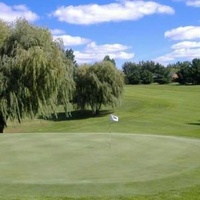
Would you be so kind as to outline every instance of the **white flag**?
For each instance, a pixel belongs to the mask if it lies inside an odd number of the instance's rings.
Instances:
[[[118,117],[114,115],[110,115],[110,120],[113,121],[118,122],[119,120],[119,118]]]

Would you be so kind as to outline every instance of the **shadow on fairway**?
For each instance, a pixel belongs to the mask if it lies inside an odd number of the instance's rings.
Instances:
[[[198,126],[196,125],[200,126],[200,119],[199,122],[186,123],[189,125],[195,125]]]
[[[90,118],[99,117],[103,117],[112,113],[112,111],[108,110],[103,110],[98,113],[99,114],[94,114],[90,111],[92,110],[86,110],[84,111],[73,111],[67,114],[65,112],[61,112],[57,113],[57,117],[55,114],[52,114],[52,115],[48,117],[43,117],[41,116],[38,118],[52,121],[59,121],[74,120],[78,120]]]

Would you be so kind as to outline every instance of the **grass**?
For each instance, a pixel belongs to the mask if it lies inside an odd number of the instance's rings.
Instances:
[[[200,106],[197,101],[200,97],[200,86],[154,85],[144,86],[126,86],[124,96],[121,107],[113,111],[121,120],[117,123],[109,124],[109,110],[103,112],[97,117],[92,117],[87,114],[81,117],[76,112],[72,112],[72,118],[65,118],[61,112],[57,120],[53,118],[48,120],[39,119],[35,120],[26,120],[20,125],[11,122],[5,132],[17,134],[2,134],[0,140],[0,199],[18,199],[22,200],[29,199],[45,200],[84,199],[110,199],[155,200],[159,199],[168,200],[193,200],[200,199],[200,154],[199,150],[200,144]],[[110,129],[112,133],[110,141]]]
[[[175,135],[195,137],[200,137],[200,106],[198,102],[200,98],[200,86],[188,86],[166,85],[149,85],[145,86],[141,85],[139,86],[126,86],[125,93],[121,106],[117,109],[113,111],[120,119],[119,123],[113,124],[112,129],[113,132],[126,133],[131,133],[171,135]],[[82,118],[76,113],[72,112],[72,118],[63,118],[63,113],[60,113],[59,119],[45,120],[40,119],[32,120],[25,120],[20,126],[17,122],[8,124],[7,133],[14,132],[24,133],[25,132],[60,132],[69,133],[76,132],[89,133],[87,132],[96,133],[105,133],[109,131],[109,111],[104,111],[99,117],[91,117],[85,114]]]
[[[14,195],[27,199],[34,196],[41,196],[45,194],[52,197],[67,196],[72,198],[85,197],[92,198],[100,196],[104,196],[117,197],[122,196],[126,197],[140,195],[150,195],[171,190],[178,190],[189,187],[193,187],[200,184],[200,154],[199,150],[200,146],[200,140],[174,137],[132,134],[113,134],[111,146],[108,134],[85,134],[81,133],[71,134],[54,133],[38,134],[18,134],[12,135],[6,134],[1,138],[0,155],[2,160],[0,166],[0,194],[3,194],[8,199]],[[10,192],[6,193],[9,187]]]

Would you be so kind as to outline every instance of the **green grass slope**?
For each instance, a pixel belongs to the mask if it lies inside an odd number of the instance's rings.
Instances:
[[[168,85],[140,85],[138,86],[126,86],[121,106],[112,112],[119,116],[120,120],[119,122],[112,125],[112,131],[122,133],[140,133],[151,134],[174,135],[197,137],[200,137],[200,104],[198,103],[200,98],[200,86],[190,86]],[[60,114],[58,119],[46,120],[39,119],[33,120],[25,120],[20,126],[17,122],[8,124],[8,128],[4,131],[7,132],[61,132],[68,133],[76,132],[89,133],[100,132],[104,133],[109,131],[109,107],[108,110],[101,113],[101,115],[96,117],[90,117],[86,115],[81,116],[74,112],[72,112],[72,118],[64,118],[62,113]]]

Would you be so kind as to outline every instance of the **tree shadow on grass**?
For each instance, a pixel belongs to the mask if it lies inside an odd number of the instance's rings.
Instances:
[[[193,125],[200,126],[200,119],[199,122],[186,123],[189,125]]]
[[[48,117],[43,117],[41,116],[38,118],[51,121],[62,121],[79,120],[91,118],[98,117],[103,117],[112,113],[112,111],[110,110],[102,110],[97,114],[93,114],[91,110],[85,110],[83,111],[73,111],[69,113],[68,112],[67,116],[65,112],[61,112],[57,113],[57,117],[55,114],[52,114]]]
[[[190,87],[191,86],[195,86],[195,84],[187,83],[189,84],[181,84],[177,82],[173,82],[175,83],[171,83],[171,86],[183,87],[186,86]]]

